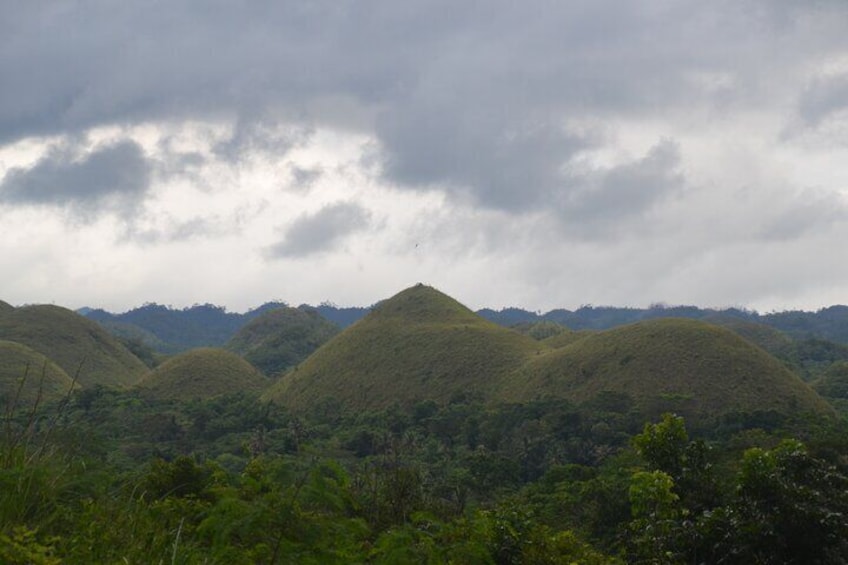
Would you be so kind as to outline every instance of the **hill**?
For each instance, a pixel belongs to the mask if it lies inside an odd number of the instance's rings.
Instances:
[[[377,304],[367,316],[332,339],[268,390],[264,396],[294,408],[304,408],[332,397],[349,409],[378,409],[397,403],[410,405],[425,398],[444,403],[459,395],[472,396],[488,399],[499,378],[516,370],[531,355],[548,348],[539,342],[485,320],[443,293],[423,285],[417,285]]]
[[[274,375],[298,364],[340,331],[337,326],[324,318],[313,309],[303,307],[295,308],[282,306],[264,313],[245,324],[228,343],[226,348],[240,355],[267,375]]]
[[[64,370],[43,355],[24,345],[10,341],[0,340],[0,408],[4,409],[14,402],[18,408],[32,407],[38,398],[42,402],[48,402],[60,399],[68,393],[75,384]]]
[[[121,388],[129,386],[138,381],[147,371],[145,365],[99,325],[72,311],[54,305],[37,305],[17,308],[0,316],[0,339],[16,342],[27,346],[51,359],[69,375],[78,374],[78,382],[83,388],[98,385]]]
[[[180,400],[205,399],[236,392],[251,392],[258,393],[267,387],[270,381],[249,363],[234,353],[218,348],[198,348],[176,356],[164,362],[142,379],[138,387],[154,398],[162,400]]]
[[[4,301],[0,300],[0,315],[13,311],[15,308],[11,305]]]
[[[672,410],[694,421],[703,422],[733,413],[777,412],[784,414],[801,412],[832,413],[831,407],[777,359],[730,330],[694,320],[680,319],[662,319],[641,322],[592,335],[530,361],[506,383],[503,396],[527,401],[538,398],[555,397],[587,402],[609,393],[626,396],[636,409],[648,415]]]

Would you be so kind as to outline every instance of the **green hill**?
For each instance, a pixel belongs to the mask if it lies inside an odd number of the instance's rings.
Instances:
[[[122,388],[129,386],[138,381],[147,371],[145,365],[95,322],[67,309],[51,305],[36,305],[17,308],[0,316],[0,339],[21,343],[50,358],[69,375],[78,374],[78,382],[83,388],[97,385]]]
[[[269,376],[280,373],[302,361],[340,331],[338,327],[324,318],[313,309],[282,306],[259,315],[241,328],[225,347],[240,355]]]
[[[15,308],[11,305],[4,301],[0,300],[0,315],[13,311],[14,311]]]
[[[554,337],[563,333],[573,333],[570,329],[555,322],[544,320],[539,321],[525,322],[520,322],[513,325],[509,326],[512,330],[540,341]]]
[[[678,319],[661,319],[641,322],[595,334],[532,360],[513,375],[503,388],[503,397],[521,400],[550,397],[566,398],[579,402],[589,401],[607,393],[626,395],[637,409],[648,414],[671,410],[701,422],[726,414],[776,411],[784,414],[802,412],[832,413],[830,406],[778,360],[730,330],[694,320]]]
[[[138,386],[152,397],[163,400],[178,400],[205,399],[236,392],[261,392],[271,382],[253,366],[234,353],[218,348],[198,348],[176,356],[164,362],[142,379]]]
[[[557,349],[576,342],[597,332],[593,330],[581,330],[579,331],[567,330],[555,335],[553,335],[541,341],[548,346]]]
[[[294,408],[304,408],[327,398],[334,398],[350,409],[378,409],[397,403],[408,405],[425,398],[445,403],[459,395],[469,395],[489,399],[499,379],[520,367],[528,357],[548,347],[532,339],[485,320],[443,293],[423,285],[416,285],[379,304],[366,316],[328,342],[297,367],[286,374],[263,396]]]
[[[773,355],[777,355],[792,346],[793,340],[783,332],[765,324],[731,316],[715,315],[704,319],[704,321],[718,326],[727,328]]]
[[[58,400],[68,393],[75,384],[64,370],[43,355],[24,345],[10,341],[0,340],[0,408],[5,409],[16,399],[16,405],[20,408],[31,407],[39,397],[42,402]]]

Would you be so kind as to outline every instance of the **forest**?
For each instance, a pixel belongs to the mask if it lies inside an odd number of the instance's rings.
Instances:
[[[223,348],[204,342],[179,354],[155,349],[135,335],[57,307],[0,307],[0,563],[489,563],[493,564],[626,563],[844,563],[848,558],[848,426],[845,419],[848,374],[844,344],[814,335],[799,337],[761,324],[669,318],[642,320],[605,330],[577,330],[545,320],[501,327],[428,287],[418,285],[394,296],[345,329],[314,312],[279,305],[242,322]]]

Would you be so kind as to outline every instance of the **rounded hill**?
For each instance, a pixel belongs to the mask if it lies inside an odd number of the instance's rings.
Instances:
[[[295,409],[300,409],[332,397],[348,409],[378,409],[394,404],[409,404],[426,399],[444,403],[460,394],[488,400],[499,379],[522,365],[528,356],[548,347],[533,339],[487,321],[446,295],[428,286],[416,285],[378,304],[368,315],[333,338],[302,363],[282,377],[264,396]]]
[[[153,397],[162,400],[180,400],[205,399],[236,392],[260,392],[268,386],[269,380],[252,365],[234,353],[218,348],[198,348],[178,355],[164,362],[148,374],[137,386]]]
[[[505,384],[504,396],[522,400],[549,397],[567,398],[577,402],[590,401],[610,392],[628,397],[634,408],[646,413],[673,411],[702,422],[730,413],[748,413],[775,411],[785,414],[802,412],[833,413],[830,405],[775,358],[730,330],[698,321],[682,319],[660,319],[641,322],[592,335],[530,361]]]
[[[318,312],[313,309],[282,306],[266,312],[253,319],[240,329],[227,345],[228,349],[240,355],[269,376],[280,373],[302,361],[341,330],[336,325],[322,317]]]
[[[69,375],[77,375],[77,381],[83,388],[98,385],[121,388],[135,384],[147,371],[146,366],[97,323],[67,309],[51,305],[36,305],[17,308],[0,316],[0,339],[21,343],[50,358]]]
[[[24,345],[10,341],[0,340],[0,405],[5,409],[13,404],[19,408],[31,407],[37,402],[47,402],[61,399],[76,385],[64,370],[43,355]]]
[[[0,315],[10,312],[15,310],[15,308],[7,302],[0,300]]]

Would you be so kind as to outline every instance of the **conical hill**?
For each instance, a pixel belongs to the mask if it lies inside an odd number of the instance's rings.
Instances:
[[[57,400],[63,397],[75,386],[72,380],[64,370],[43,355],[24,345],[10,341],[0,340],[0,408],[5,409],[14,405],[18,408],[32,408],[36,402],[48,402]]]
[[[265,389],[270,382],[259,370],[234,353],[218,348],[197,348],[170,358],[148,374],[137,386],[153,397],[162,400],[180,400],[205,399],[236,392],[248,392],[257,393]]]
[[[0,316],[0,339],[21,343],[50,358],[69,375],[77,375],[77,381],[83,388],[98,385],[121,388],[134,384],[147,372],[146,366],[97,323],[67,309],[51,305],[37,305],[17,308]]]
[[[227,345],[228,349],[238,354],[269,376],[278,374],[301,362],[318,348],[339,332],[339,327],[326,319],[313,309],[287,307],[283,306],[266,312],[253,319],[240,329]]]
[[[428,286],[417,285],[381,302],[365,317],[329,341],[305,361],[282,377],[264,396],[296,409],[303,408],[332,397],[350,410],[378,409],[394,404],[411,404],[424,399],[445,403],[459,394],[489,400],[501,377],[516,370],[531,354],[548,348],[533,339],[487,321],[446,295]]]
[[[550,397],[568,398],[576,402],[590,401],[608,392],[628,397],[636,409],[646,413],[674,411],[702,422],[729,413],[747,413],[774,411],[786,414],[799,412],[832,413],[830,405],[775,358],[730,330],[698,321],[683,319],[660,319],[641,322],[595,334],[532,360],[508,380],[503,395],[522,400]]]

